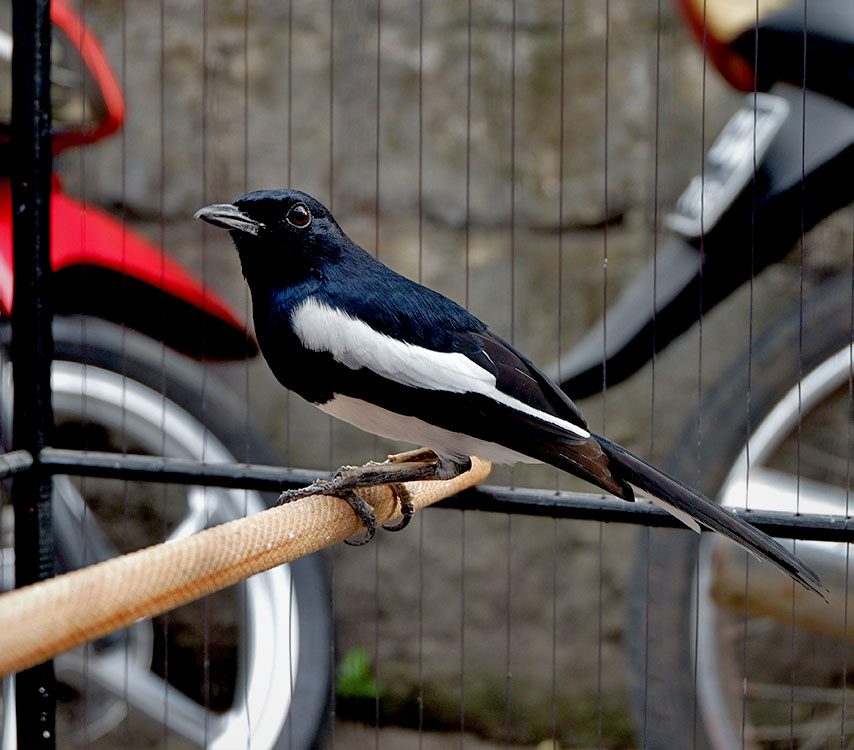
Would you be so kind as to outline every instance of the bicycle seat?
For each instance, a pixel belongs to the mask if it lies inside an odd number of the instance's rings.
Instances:
[[[742,0],[678,0],[698,43],[702,44],[709,58],[732,85],[744,91],[767,90],[776,82],[787,83],[829,96],[850,106],[854,96],[854,6],[850,0],[814,0],[805,7],[804,0],[759,0],[755,3]],[[806,59],[803,51],[806,40]]]

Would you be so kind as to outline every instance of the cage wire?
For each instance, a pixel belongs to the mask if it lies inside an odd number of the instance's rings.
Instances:
[[[57,745],[65,746],[309,747],[319,736],[326,747],[851,748],[848,592],[854,355],[854,217],[849,177],[851,137],[830,160],[831,191],[814,177],[813,133],[851,109],[845,97],[814,93],[806,45],[813,6],[798,0],[803,70],[784,92],[798,152],[790,204],[799,229],[768,270],[765,247],[782,241],[767,213],[764,128],[764,4],[752,4],[743,28],[754,28],[748,102],[719,76],[718,3],[693,2],[696,41],[674,3],[587,0],[517,3],[358,0],[120,4],[78,0],[68,5],[82,20],[70,47],[101,43],[128,105],[120,134],[56,156],[57,192],[76,198],[80,247],[96,242],[95,223],[104,211],[119,227],[118,274],[105,283],[92,262],[76,277],[56,271],[58,298],[53,388],[57,430],[41,465],[54,476],[54,509],[61,571],[258,511],[273,499],[251,465],[285,465],[317,473],[374,459],[401,447],[322,416],[277,385],[259,356],[223,352],[215,315],[194,319],[192,349],[174,334],[187,324],[169,284],[177,260],[199,281],[197,307],[222,300],[251,333],[251,304],[229,239],[189,219],[198,207],[262,187],[298,186],[328,205],[345,231],[383,262],[457,300],[563,382],[573,376],[570,353],[604,315],[595,345],[602,365],[580,405],[592,426],[787,539],[823,576],[832,600],[828,606],[709,534],[700,540],[645,505],[613,508],[566,475],[542,466],[495,467],[490,487],[444,503],[453,511],[419,513],[409,530],[358,549],[338,546],[58,657]],[[739,110],[747,120],[738,152],[749,167],[737,247],[751,258],[743,283],[719,296],[719,266],[706,266],[724,252],[709,209],[716,137]],[[622,330],[607,311],[648,265],[652,326],[641,369],[623,382],[610,348]],[[657,324],[669,300],[671,246],[679,241],[695,253],[696,284],[689,329],[677,339]],[[102,108],[88,58],[56,58],[53,70],[76,75],[81,104],[68,115],[57,108],[57,92],[76,83],[54,76],[54,117],[64,128],[85,130]],[[147,316],[153,324],[140,330],[133,250],[139,235],[158,251]],[[688,243],[667,223],[683,188],[697,175],[700,233]],[[1,372],[5,446],[10,449],[11,375],[5,345]],[[4,742],[14,739],[13,685],[5,679]],[[221,463],[250,465],[240,478],[212,477]],[[109,315],[95,303],[119,288]],[[114,469],[105,452],[125,456],[125,469]],[[4,548],[11,548],[10,520],[4,515]]]

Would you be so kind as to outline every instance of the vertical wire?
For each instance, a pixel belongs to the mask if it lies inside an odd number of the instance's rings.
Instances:
[[[329,122],[330,133],[329,140],[329,183],[330,187],[329,208],[333,212],[335,206],[334,195],[334,116],[335,112],[334,101],[335,80],[334,75],[334,55],[335,49],[334,38],[335,27],[334,23],[335,7],[335,0],[330,0],[330,59]],[[328,469],[334,469],[334,456],[335,422],[331,416],[327,418],[329,446],[328,457]]]
[[[469,308],[470,294],[471,174],[472,110],[472,0],[467,1],[467,18],[466,31],[467,35],[466,58],[466,129],[465,152],[465,206],[464,229],[465,259],[465,308]],[[466,523],[467,515],[465,511],[460,512],[460,578],[461,582],[460,595],[460,669],[459,722],[460,750],[463,750],[466,725],[465,717],[466,707],[465,684],[466,642],[465,633],[466,593]]]
[[[334,210],[335,203],[334,194],[335,183],[334,176],[335,138],[334,129],[335,107],[335,99],[334,95],[335,83],[335,0],[330,0],[330,27],[329,72],[329,95],[328,99],[329,119],[329,171],[328,175],[329,189],[329,210]]]
[[[803,0],[802,33],[803,56],[802,75],[801,142],[800,185],[800,226],[798,242],[799,256],[799,319],[798,342],[798,409],[796,451],[796,489],[795,516],[800,514],[802,425],[803,417],[802,387],[803,371],[804,315],[804,273],[805,251],[805,207],[806,195],[805,172],[806,119],[807,83],[807,51],[808,29],[807,24],[808,0]],[[792,596],[791,615],[792,619],[790,653],[791,662],[790,705],[790,746],[794,749],[795,739],[795,724],[794,707],[796,672],[795,658],[796,654],[796,607],[795,584],[792,580]],[[797,549],[797,542],[793,539],[792,546],[793,554]]]
[[[210,599],[207,597],[202,600],[203,636],[202,641],[203,695],[205,714],[204,736],[206,745],[210,729],[211,667],[210,640]],[[210,99],[209,82],[207,72],[207,65],[209,46],[208,34],[209,22],[209,0],[203,0],[203,33],[202,68],[203,72],[202,87],[203,119],[206,121]],[[210,130],[205,123],[202,130],[202,183],[203,205],[208,203],[208,180],[209,176],[208,153],[208,138]],[[207,294],[207,256],[208,252],[207,232],[203,230],[203,238],[201,248],[201,272],[203,303]],[[201,412],[204,417],[207,409],[206,397],[207,393],[207,367],[203,366],[201,377]],[[202,465],[206,462],[209,432],[203,418],[203,435],[201,457]],[[203,487],[202,492],[205,510],[205,525],[210,526],[209,487]],[[203,359],[206,346],[204,325],[203,327],[201,344]]]
[[[159,267],[158,288],[162,291],[165,285],[165,255],[163,251],[165,244],[165,181],[166,177],[165,138],[165,70],[166,66],[165,37],[165,0],[160,0],[158,17],[160,42],[158,66],[159,88],[159,145],[158,204],[158,239],[161,250]],[[163,679],[164,683],[163,706],[163,746],[168,743],[169,709],[169,690],[170,658],[169,637],[171,618],[171,613],[167,612],[162,617],[163,659]],[[162,339],[159,345],[161,402],[160,426],[161,440],[160,451],[163,456],[166,451],[166,345]],[[164,484],[161,490],[161,503],[162,533],[165,540],[168,536],[167,513],[168,503],[168,486]],[[165,296],[161,294],[160,308],[161,326],[165,329],[167,315]],[[202,123],[203,133],[206,126],[206,111],[203,100]],[[204,59],[202,65],[202,74],[204,77]],[[202,238],[206,232],[202,227]]]
[[[466,604],[466,525],[467,515],[465,511],[460,511],[460,564],[461,576],[460,599],[461,614],[460,621],[460,685],[459,708],[459,748],[463,750],[466,727],[466,699],[465,690],[466,672],[465,668],[466,656],[465,622]]]
[[[287,108],[286,119],[286,173],[287,187],[292,188],[292,168],[293,116],[293,8],[294,0],[288,0],[287,21],[287,87],[286,104]],[[288,430],[287,437],[288,455],[290,458],[290,424],[288,419]]]
[[[380,177],[381,127],[381,71],[382,51],[381,47],[382,35],[382,0],[376,0],[376,58],[375,81],[376,90],[375,133],[375,189],[374,256],[379,259],[380,253]],[[374,559],[374,602],[375,606],[374,639],[375,671],[375,747],[379,750],[380,740],[379,732],[380,726],[380,685],[381,681],[380,668],[380,553],[381,541],[378,537],[373,543]],[[373,437],[373,445],[377,446],[377,438]]]
[[[81,318],[81,332],[83,355],[82,375],[83,395],[81,403],[81,412],[83,444],[83,451],[88,449],[87,425],[88,421],[88,396],[87,392],[88,374],[88,365],[86,361],[88,354],[86,316]],[[86,202],[85,149],[81,147],[78,151],[79,159],[80,199],[80,247],[87,248],[86,232],[87,207]],[[84,500],[80,522],[83,545],[82,556],[85,561],[88,556],[88,535],[84,532],[88,516],[88,507],[85,501],[87,493],[87,477],[80,477],[81,496]],[[82,106],[81,113],[81,129],[85,131],[87,111],[87,83],[88,79],[85,60],[81,54],[79,68]],[[80,9],[81,24],[79,37],[77,41],[80,49],[84,47],[86,40],[86,1],[81,0]],[[83,700],[82,705],[83,744],[88,744],[89,712],[89,701]],[[82,673],[84,687],[89,687],[89,648],[84,646]],[[82,286],[85,290],[88,273],[84,264]]]
[[[510,294],[511,318],[511,343],[515,343],[515,281],[516,259],[516,217],[515,213],[516,179],[516,47],[517,5],[516,0],[511,0],[512,12],[511,41],[511,89],[510,112],[510,258],[511,263]],[[509,747],[512,723],[511,689],[512,657],[512,515],[508,513],[506,523],[506,594],[505,691],[504,697],[505,707],[505,747]],[[515,471],[512,483],[515,487]]]
[[[754,49],[753,64],[753,109],[750,241],[749,298],[748,325],[747,379],[746,399],[745,486],[744,508],[748,511],[751,464],[752,406],[753,342],[754,330],[754,274],[757,231],[756,215],[758,203],[757,176],[758,171],[757,150],[758,104],[759,28],[760,15],[759,0],[755,0],[755,22],[753,34]],[[744,592],[742,640],[742,684],[741,707],[741,745],[745,746],[747,738],[747,708],[748,662],[749,582],[749,556],[744,554]]]
[[[127,141],[126,128],[122,127],[120,139],[120,185],[121,217],[121,269],[122,299],[126,299],[127,269],[126,237],[127,233]],[[127,427],[126,423],[127,411],[127,325],[123,314],[120,327],[121,371],[121,400],[120,413],[121,451],[126,457],[128,450]],[[128,640],[125,638],[123,652],[122,694],[125,711],[124,732],[124,745],[130,746],[129,676],[130,664],[130,652]],[[121,57],[120,86],[123,93],[127,91],[127,29],[127,1],[121,0]],[[122,480],[122,539],[127,541],[130,531],[129,494],[129,485],[127,480]]]
[[[424,52],[424,0],[419,0],[418,5],[418,92],[418,103],[417,107],[418,115],[417,176],[418,181],[417,188],[418,218],[418,275],[417,279],[420,284],[423,280],[423,231],[424,219],[423,202],[424,186],[423,163],[424,141],[423,135],[424,127],[424,107],[423,84]]]
[[[418,241],[418,283],[423,281],[423,226],[424,222],[423,201],[424,184],[423,165],[423,134],[424,112],[423,92],[424,10],[424,0],[419,0],[418,7],[418,144],[417,164]],[[419,750],[423,747],[424,702],[425,697],[424,682],[424,548],[425,514],[419,514],[418,559],[418,698],[417,705],[418,717],[417,722]]]
[[[558,750],[557,725],[557,645],[558,623],[558,608],[557,604],[558,594],[558,518],[552,518],[552,613],[551,633],[552,639],[551,649],[552,667],[551,700],[551,750]]]
[[[380,253],[380,184],[381,180],[380,165],[381,143],[381,70],[382,52],[381,48],[382,34],[382,0],[376,0],[376,48],[375,85],[376,90],[375,107],[375,173],[374,190],[375,194],[374,229],[374,256],[379,259]]]
[[[516,301],[515,297],[516,287],[516,82],[516,58],[517,4],[516,0],[511,0],[512,8],[511,49],[510,136],[510,297],[511,314],[510,329],[510,342],[515,345],[516,341]]]
[[[293,8],[294,0],[288,0],[287,21],[287,84],[286,105],[287,109],[286,118],[286,184],[288,188],[293,188],[292,166],[293,140]],[[292,450],[292,407],[293,399],[289,390],[285,389],[285,458],[287,465],[294,465]]]
[[[507,514],[506,533],[505,543],[506,547],[506,599],[505,603],[506,613],[505,669],[505,688],[504,692],[505,714],[505,738],[504,742],[505,748],[509,748],[512,726],[511,695],[511,673],[512,661],[511,657],[512,651],[511,647],[512,593],[512,514]]]
[[[288,188],[293,187],[292,182],[293,95],[293,0],[288,0],[287,19],[287,83],[286,106],[286,179]],[[288,578],[288,659],[290,692],[291,698],[290,710],[293,711],[293,701],[296,683],[296,674],[293,667],[296,654],[293,649],[293,639],[289,636],[300,624],[294,621],[295,591],[293,576],[293,567]],[[286,461],[292,465],[291,439],[292,435],[292,398],[290,392],[286,391],[285,411],[286,421]],[[290,746],[294,743],[294,727],[295,721],[291,719],[288,723]],[[248,383],[248,359],[247,361],[247,385]],[[246,69],[248,74],[248,60]]]
[[[651,367],[649,451],[651,458],[655,455],[656,380],[657,346],[656,336],[657,328],[657,321],[659,214],[660,162],[660,135],[661,79],[662,13],[661,0],[656,1],[656,40],[654,72],[655,82],[653,162],[653,208],[652,231],[652,267],[653,271]],[[641,747],[647,747],[647,737],[649,672],[649,648],[650,614],[649,599],[651,567],[651,532],[648,526],[642,530],[643,537],[645,568],[644,572],[646,591],[644,610],[644,633],[643,702],[641,735]]]
[[[334,134],[335,100],[334,94],[335,86],[335,61],[334,57],[335,47],[335,0],[330,0],[330,16],[329,33],[330,37],[329,54],[329,94],[328,99],[329,121],[329,170],[328,174],[329,190],[329,207],[332,212],[335,204],[334,195],[334,154],[335,138]],[[333,750],[336,746],[337,734],[336,720],[337,710],[337,692],[334,680],[331,688],[330,703],[331,734],[330,743]],[[335,557],[330,555],[329,565],[330,587],[330,607],[332,623],[335,623],[337,614],[335,591],[336,574]],[[329,416],[329,466],[333,464],[333,420]],[[334,637],[330,642],[330,656],[334,674],[336,662]]]
[[[374,742],[376,750],[379,750],[380,742],[380,682],[381,678],[380,669],[380,616],[381,612],[379,588],[379,572],[380,560],[378,540],[375,540],[374,546],[374,624],[374,641],[373,645],[375,666],[374,715]]]
[[[845,495],[845,524],[848,528],[851,511],[850,503],[852,474],[852,448],[854,448],[854,420],[851,415],[854,414],[854,232],[852,232],[852,248],[850,272],[850,293],[848,350],[849,356],[847,437]],[[843,663],[841,683],[840,740],[840,750],[845,750],[846,697],[847,683],[849,671],[848,652],[845,641],[843,639]],[[848,634],[849,609],[850,559],[851,543],[846,545],[844,584],[845,597],[843,613],[843,633]]]
[[[610,107],[609,103],[610,85],[610,0],[605,0],[604,78],[603,167],[603,209],[604,213],[603,228],[603,277],[602,298],[603,324],[602,373],[601,389],[602,397],[602,433],[607,433],[607,413],[606,402],[607,380],[607,313],[608,291],[609,233],[609,161]]]
[[[419,750],[423,747],[424,709],[425,692],[424,687],[424,650],[423,646],[424,638],[424,554],[425,514],[419,514],[418,561],[418,684],[417,712],[418,710],[417,726]]]
[[[565,120],[566,10],[566,0],[561,0],[560,13],[560,60],[559,83],[559,133],[558,156],[558,245],[557,314],[557,344],[558,382],[562,381],[561,365],[562,359],[563,313],[563,258],[564,196]],[[558,519],[552,518],[552,636],[551,651],[552,666],[551,675],[551,730],[552,750],[557,750],[557,684],[558,670],[557,665],[558,609],[557,603],[558,597]],[[555,492],[558,492],[560,484],[560,473],[555,471]]]
[[[610,0],[605,1],[604,82],[603,187],[603,289],[602,293],[603,325],[602,380],[602,432],[607,434],[607,311],[608,289],[608,238],[609,216],[609,136],[610,112]],[[603,619],[604,597],[604,524],[599,522],[597,541],[598,555],[597,588],[597,667],[596,686],[597,702],[596,725],[596,748],[602,747],[603,731],[603,644],[604,626]]]
[[[249,191],[249,15],[250,11],[249,0],[243,0],[243,158],[242,193]],[[250,378],[249,359],[248,354],[244,358],[244,461],[249,462],[253,460],[251,453],[250,436],[251,425]],[[292,707],[293,701],[294,676],[292,667],[291,630],[293,624],[291,620],[293,588],[292,577],[288,575],[288,638],[287,643],[290,693]],[[249,628],[248,595],[248,583],[244,581],[238,587],[244,648],[248,640],[247,635]],[[243,675],[244,684],[243,694],[244,702],[243,709],[247,725],[246,740],[246,749],[250,748],[252,736],[252,720],[249,698],[248,670]],[[248,286],[243,284],[244,304],[244,329],[247,339],[249,335],[250,301]],[[249,491],[245,489],[242,491],[243,503],[243,516],[248,515],[249,503]],[[288,721],[289,739],[293,745],[293,721]]]
[[[651,368],[650,407],[650,456],[654,455],[655,446],[656,388],[657,342],[656,334],[658,281],[657,277],[658,267],[659,235],[660,142],[660,102],[661,72],[661,37],[662,15],[661,0],[656,0],[656,34],[655,67],[654,129],[653,158],[653,208],[652,231],[652,254],[653,281]]]
[[[707,95],[707,75],[708,71],[709,33],[707,11],[707,0],[703,0],[702,49],[700,147],[701,164],[700,181],[700,239],[698,321],[698,349],[696,441],[697,486],[701,485],[702,446],[703,362],[704,324],[703,306],[704,302],[704,273],[706,233],[705,226],[705,195],[706,177],[705,170]],[[692,702],[692,745],[695,749],[698,745],[699,719],[698,692],[699,678],[698,671],[699,631],[699,596],[694,596],[693,646],[694,654]],[[700,561],[699,548],[694,574],[694,583],[695,591],[700,592]]]

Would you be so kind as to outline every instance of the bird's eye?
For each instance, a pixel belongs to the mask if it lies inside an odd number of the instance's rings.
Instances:
[[[286,219],[288,223],[297,228],[304,228],[309,225],[312,219],[311,213],[306,205],[302,203],[298,203],[291,207],[286,215]]]

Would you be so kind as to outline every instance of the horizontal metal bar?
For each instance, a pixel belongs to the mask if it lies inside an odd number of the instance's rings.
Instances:
[[[317,478],[329,475],[324,472],[249,464],[227,463],[205,464],[195,460],[133,454],[123,454],[50,448],[44,448],[40,454],[41,465],[53,474],[59,474],[167,483],[250,489],[262,491],[275,491],[307,485]]]
[[[29,469],[33,464],[33,458],[29,451],[23,450],[16,450],[4,454],[0,454],[0,480],[5,479]]]
[[[140,455],[132,455],[47,448],[40,453],[41,465],[52,473],[168,483],[187,484],[274,491],[307,485],[318,477],[329,475],[325,472],[247,464],[205,464],[192,460]],[[512,488],[482,485],[440,502],[436,507],[629,524],[678,529],[686,528],[679,520],[657,506],[643,501],[630,503],[600,494]],[[734,514],[775,537],[854,543],[854,518],[820,514],[794,514],[733,509]]]
[[[652,527],[688,530],[684,524],[668,512],[648,501],[627,502],[613,497],[593,493],[561,492],[480,485],[438,503],[436,507],[538,516],[557,518],[642,525]],[[792,514],[783,512],[753,511],[731,508],[733,514],[776,538],[834,542],[854,543],[854,518],[827,514]]]

